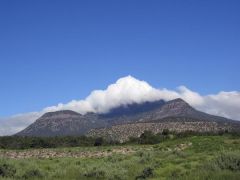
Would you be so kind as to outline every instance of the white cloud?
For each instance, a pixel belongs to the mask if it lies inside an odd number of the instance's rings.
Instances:
[[[200,105],[204,104],[204,100],[202,96],[196,92],[191,91],[191,90],[184,86],[180,86],[178,89],[178,93],[177,91],[179,97],[183,99],[187,102],[193,106],[202,106]]]
[[[44,113],[42,112],[32,112],[30,113],[20,114],[12,116],[8,118],[1,118],[0,121],[0,134],[1,136],[5,135],[9,135],[13,134],[22,130],[32,123]]]
[[[217,94],[213,95],[208,95],[203,97],[204,102],[203,103],[202,105],[198,107],[199,106],[195,107],[198,108],[201,110],[211,114],[222,116],[233,119],[240,120],[240,92],[235,91],[229,92],[224,92],[222,91]]]
[[[96,90],[91,93],[85,100],[74,100],[66,104],[61,103],[55,106],[48,107],[44,109],[40,112],[34,113],[29,113],[21,115],[14,116],[0,123],[0,135],[12,134],[16,132],[25,128],[25,127],[33,122],[45,112],[63,110],[72,110],[84,114],[88,112],[103,113],[108,111],[112,108],[116,107],[120,105],[124,105],[134,103],[140,103],[148,101],[150,102],[162,99],[168,101],[177,98],[181,98],[188,102],[192,106],[202,111],[212,114],[240,120],[240,92],[235,91],[231,92],[218,92],[220,93],[211,95],[203,96],[196,92],[192,91],[185,86],[181,86],[176,89],[178,90],[158,89],[154,88],[147,83],[148,82],[138,80],[131,76],[127,76],[122,78],[121,78],[115,83],[108,86],[106,90]]]
[[[163,94],[158,90],[150,86],[147,82],[138,80],[130,76],[128,76],[120,79],[114,84],[109,85],[106,90],[96,90],[91,93],[85,100],[75,101],[75,100],[65,105],[61,104],[44,109],[44,111],[53,111],[67,109],[71,109],[83,114],[90,112],[103,113],[114,107],[116,107],[120,105],[124,105],[132,103],[139,103],[147,101],[154,101],[163,98],[168,98],[167,95]]]

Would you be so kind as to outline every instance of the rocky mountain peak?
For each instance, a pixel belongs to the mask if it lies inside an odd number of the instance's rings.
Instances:
[[[167,102],[166,104],[170,106],[178,106],[185,107],[183,106],[187,107],[191,107],[187,102],[180,98],[178,98]]]
[[[160,118],[170,117],[181,116],[189,116],[187,115],[191,114],[196,111],[195,109],[191,107],[188,103],[183,100],[179,98],[167,102],[166,104],[162,106],[156,114],[157,114],[156,116]]]
[[[50,112],[46,113],[37,120],[36,122],[40,122],[53,121],[59,121],[59,122],[64,120],[75,119],[76,119],[82,116],[82,115],[76,112],[69,110],[60,110],[62,111]]]
[[[228,119],[220,117],[210,115],[196,110],[183,100],[179,98],[166,102],[162,100],[151,102],[147,102],[139,104],[137,103],[121,106],[115,108],[104,114],[89,113],[82,115],[76,112],[68,110],[59,111],[55,112],[50,112],[45,114],[28,127],[22,131],[16,134],[22,136],[53,136],[76,135],[81,135],[85,134],[92,129],[99,128],[106,128],[118,125],[140,123],[160,123],[167,122],[165,123],[175,122],[179,123],[188,122],[220,122],[218,123],[231,122]],[[196,126],[196,131],[198,128]]]
[[[43,118],[48,118],[56,116],[67,115],[78,115],[76,116],[82,115],[74,111],[68,110],[60,110],[62,111],[49,112],[45,113],[42,117]]]

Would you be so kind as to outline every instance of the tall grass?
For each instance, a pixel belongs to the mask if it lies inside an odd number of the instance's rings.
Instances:
[[[122,180],[133,179],[192,179],[200,180],[211,179],[215,180],[222,179],[226,180],[231,179],[239,179],[240,175],[240,143],[239,139],[228,137],[230,136],[195,136],[165,141],[162,143],[154,145],[128,145],[128,148],[134,149],[137,152],[130,154],[118,154],[114,153],[110,156],[105,157],[73,158],[61,158],[39,159],[33,159],[35,158],[17,160],[11,159],[0,159],[0,179],[8,180],[9,179],[49,179],[53,180],[62,179],[72,180],[77,179],[85,180],[92,179]],[[98,148],[91,147],[95,150],[112,152],[114,148],[121,148],[121,146],[117,147],[110,147]],[[91,148],[87,149],[74,149],[68,148],[66,149],[56,149],[56,151],[80,151],[82,150],[93,151]],[[189,144],[190,141],[192,145],[183,150],[175,149],[182,144]]]

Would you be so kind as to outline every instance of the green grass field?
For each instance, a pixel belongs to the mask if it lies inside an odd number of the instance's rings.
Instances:
[[[50,180],[59,179],[69,180],[74,179],[82,180],[87,179],[110,179],[114,180],[129,179],[185,179],[193,180],[198,179],[214,179],[218,180],[225,179],[240,179],[240,138],[228,135],[222,136],[196,136],[181,138],[167,140],[159,144],[151,145],[126,145],[112,146],[90,147],[63,148],[38,150],[34,149],[26,150],[0,150],[0,154],[2,154],[2,158],[0,158],[0,179],[46,179]]]

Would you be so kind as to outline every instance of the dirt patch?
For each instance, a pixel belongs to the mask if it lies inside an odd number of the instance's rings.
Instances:
[[[0,152],[0,158],[5,158],[18,159],[37,158],[41,159],[42,158],[46,159],[49,158],[61,158],[65,157],[82,158],[100,157],[104,157],[113,155],[114,153],[119,154],[130,154],[135,152],[133,149],[129,148],[117,148],[115,149],[104,150],[98,151],[73,151],[75,152],[67,151],[58,151],[47,149],[28,150],[22,151],[16,151],[12,150]]]
[[[173,147],[167,147],[162,150],[170,152],[173,151],[183,151],[188,148],[192,146],[192,144],[193,143],[190,142],[186,143],[178,144]]]

